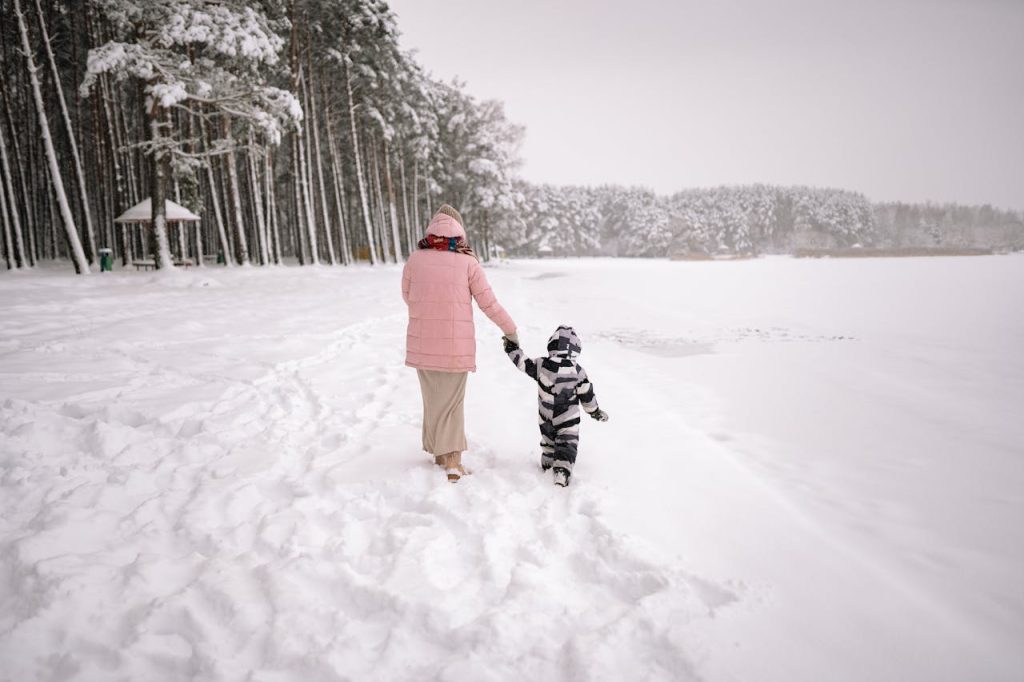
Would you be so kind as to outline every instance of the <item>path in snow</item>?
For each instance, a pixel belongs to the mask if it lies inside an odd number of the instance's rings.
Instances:
[[[419,404],[414,375],[401,365],[404,325],[394,269],[340,273],[237,272],[159,279],[125,275],[78,280],[39,273],[4,280],[0,366],[4,387],[0,403],[0,679],[225,679],[278,680],[409,679],[697,679],[706,651],[706,633],[716,612],[738,600],[735,590],[691,575],[679,565],[611,527],[604,516],[608,492],[583,480],[569,490],[555,489],[539,471],[472,432],[474,475],[452,487],[418,448]]]

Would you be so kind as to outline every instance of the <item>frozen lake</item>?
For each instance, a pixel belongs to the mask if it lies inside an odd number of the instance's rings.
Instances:
[[[129,273],[77,278],[60,269],[0,276],[0,680],[185,679],[223,680],[472,679],[1018,680],[1024,666],[1024,257],[676,262],[639,260],[514,261],[487,268],[496,294],[519,325],[523,349],[536,357],[558,323],[573,324],[584,342],[581,357],[611,422],[584,424],[573,486],[556,490],[538,470],[535,390],[501,352],[500,333],[478,314],[478,373],[470,378],[467,400],[470,478],[450,487],[419,449],[420,396],[414,372],[402,366],[405,321],[397,268],[200,270],[163,276]]]

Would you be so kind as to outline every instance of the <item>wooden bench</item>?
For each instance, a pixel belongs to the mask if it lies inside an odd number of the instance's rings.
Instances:
[[[143,260],[135,260],[131,262],[131,265],[135,266],[136,270],[144,269],[148,270],[157,268],[155,260],[149,259],[145,259]],[[172,262],[175,267],[180,267],[189,268],[195,265],[194,261],[190,258],[184,259],[177,259]]]

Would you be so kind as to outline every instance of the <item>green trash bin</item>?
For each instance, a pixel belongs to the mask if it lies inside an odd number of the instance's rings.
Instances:
[[[99,248],[100,262],[100,268],[101,272],[111,272],[112,270],[113,258],[112,249],[108,248]]]
[[[218,251],[216,261],[217,264],[226,264],[226,260],[223,251]]]

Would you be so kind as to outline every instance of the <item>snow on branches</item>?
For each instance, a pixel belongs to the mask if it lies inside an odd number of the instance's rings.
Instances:
[[[302,107],[292,93],[267,85],[263,68],[277,64],[284,41],[275,31],[267,17],[242,2],[225,0],[218,2],[168,2],[161,0],[125,3],[119,0],[104,0],[98,4],[108,20],[116,24],[130,25],[138,38],[135,42],[111,41],[89,51],[85,77],[79,90],[84,98],[90,94],[101,74],[108,74],[116,80],[135,78],[144,82],[147,111],[180,107],[200,115],[224,115],[256,128],[270,144],[278,144],[284,126],[302,120]]]

